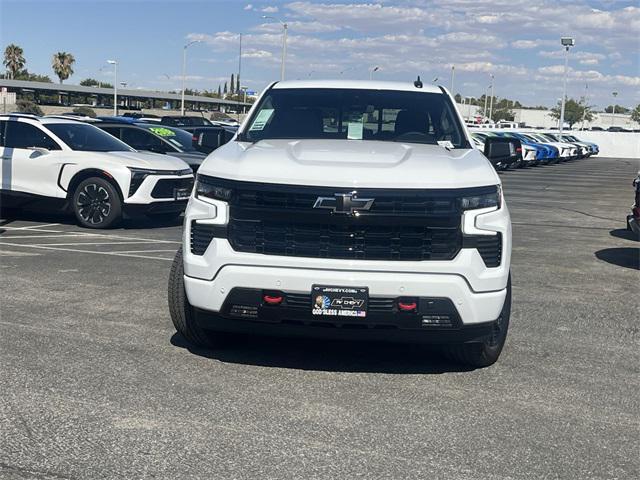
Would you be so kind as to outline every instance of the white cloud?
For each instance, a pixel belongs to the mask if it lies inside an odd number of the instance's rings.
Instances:
[[[254,8],[252,4],[247,4],[243,9],[243,10],[248,11],[253,10]]]
[[[276,13],[279,11],[278,7],[274,6],[269,6],[261,9],[261,12],[266,13]]]

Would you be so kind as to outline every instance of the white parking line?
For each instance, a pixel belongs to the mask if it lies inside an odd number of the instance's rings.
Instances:
[[[83,250],[67,248],[52,247],[41,245],[33,245],[10,243],[4,243],[3,245],[18,247],[29,248],[42,249],[56,251],[64,251],[74,253],[86,253],[94,255],[102,255],[115,256],[128,257],[148,259],[154,260],[158,260],[173,261],[173,259],[158,257],[140,255],[132,254],[121,254],[117,252],[104,252],[87,250]]]
[[[177,249],[173,249],[169,250],[165,249],[156,249],[152,250],[140,250],[120,251],[116,252],[120,254],[141,253],[147,253],[166,252],[170,252],[174,253],[178,250]]]
[[[26,230],[42,228],[43,227],[54,226],[61,225],[58,223],[53,223],[49,224],[39,225],[40,224],[30,226],[20,227],[6,227],[4,228],[9,228],[21,230]]]
[[[11,239],[38,238],[57,238],[70,237],[87,236],[92,234],[76,233],[72,233],[68,234],[44,235],[8,235],[4,236],[0,235],[0,241],[4,238]]]
[[[47,243],[25,244],[20,244],[27,246],[74,246],[97,245],[125,245],[129,244],[136,245],[144,245],[150,242],[134,241],[126,242],[128,241],[119,242],[115,242],[86,242],[64,243]],[[0,246],[4,243],[0,238]]]
[[[136,240],[150,242],[180,244],[183,242],[178,241],[158,239],[134,237],[123,235],[108,234],[84,232],[63,231],[55,230],[36,229],[34,228],[29,231],[41,231],[47,233],[56,233],[66,235],[89,236],[104,238],[109,239],[109,238],[127,240]],[[23,227],[0,227],[9,230],[23,230]],[[18,238],[12,236],[8,236],[11,238]],[[36,238],[34,235],[29,238]]]

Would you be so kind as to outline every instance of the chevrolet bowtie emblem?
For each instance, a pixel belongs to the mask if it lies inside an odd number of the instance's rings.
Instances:
[[[360,211],[369,210],[373,204],[375,199],[357,198],[356,193],[351,193],[347,194],[336,194],[332,197],[318,197],[313,207],[313,208],[328,209],[337,214],[354,215],[358,215]]]

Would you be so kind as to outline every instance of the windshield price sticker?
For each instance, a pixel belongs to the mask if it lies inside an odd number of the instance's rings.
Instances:
[[[367,316],[368,293],[368,289],[363,287],[340,287],[314,286],[312,289],[312,315],[319,316],[356,317],[363,318]]]
[[[167,128],[161,127],[152,127],[148,129],[151,131],[155,134],[159,136],[166,137],[170,137],[175,136],[175,132]]]
[[[273,114],[274,109],[262,109],[257,115],[249,130],[252,131],[259,131],[263,130]]]

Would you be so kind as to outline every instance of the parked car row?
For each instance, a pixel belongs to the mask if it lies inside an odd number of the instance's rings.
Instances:
[[[515,130],[510,129],[500,130],[477,130],[471,129],[472,140],[477,148],[483,150],[487,138],[494,137],[516,138],[521,142],[521,154],[508,157],[494,165],[496,169],[503,170],[511,168],[520,168],[528,166],[544,165],[558,163],[565,161],[590,157],[599,153],[599,148],[597,144],[580,140],[573,134]]]

